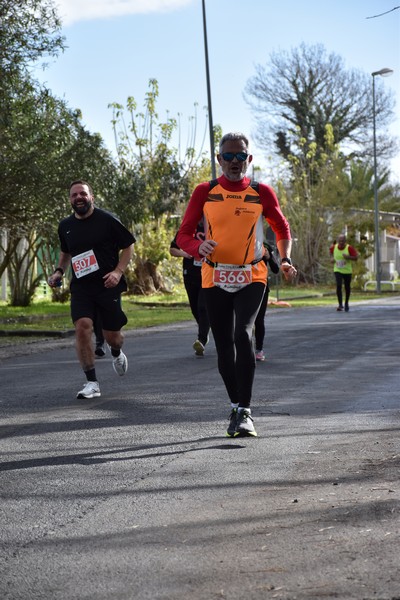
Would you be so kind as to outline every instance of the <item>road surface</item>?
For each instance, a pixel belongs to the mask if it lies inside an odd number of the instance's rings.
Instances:
[[[266,320],[266,363],[257,363],[252,409],[259,438],[226,439],[225,435],[230,407],[216,367],[216,354],[212,339],[202,360],[194,357],[191,347],[196,331],[193,323],[127,333],[125,347],[130,369],[124,378],[114,374],[109,355],[96,363],[103,397],[83,402],[75,397],[83,382],[71,340],[31,345],[17,355],[0,360],[0,474],[1,496],[0,597],[4,600],[243,600],[301,600],[335,598],[350,600],[392,600],[400,598],[400,298],[384,297],[376,301],[352,305],[350,313],[337,313],[334,307],[268,310]]]

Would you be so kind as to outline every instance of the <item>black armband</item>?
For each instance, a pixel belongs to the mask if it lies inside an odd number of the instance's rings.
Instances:
[[[292,265],[292,262],[290,258],[286,257],[285,257],[281,259],[281,264],[284,263],[288,263],[286,264]]]

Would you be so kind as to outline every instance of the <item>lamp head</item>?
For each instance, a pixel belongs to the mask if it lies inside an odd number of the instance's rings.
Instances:
[[[371,77],[380,76],[387,76],[391,75],[394,71],[392,69],[388,68],[383,68],[382,70],[376,71],[371,74],[373,76]]]

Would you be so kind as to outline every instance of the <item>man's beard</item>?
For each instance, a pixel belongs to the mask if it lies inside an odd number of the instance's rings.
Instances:
[[[240,181],[245,177],[247,169],[247,163],[245,166],[243,163],[239,163],[236,170],[232,171],[232,170],[228,168],[225,170],[223,170],[223,173],[228,180],[234,182]]]
[[[91,207],[91,202],[87,201],[81,206],[78,206],[78,202],[73,204],[73,210],[80,216],[87,214]],[[79,204],[81,203],[80,201]]]

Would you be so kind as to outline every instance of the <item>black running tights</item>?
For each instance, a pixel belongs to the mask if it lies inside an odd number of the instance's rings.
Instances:
[[[240,407],[250,407],[255,368],[255,358],[252,337],[253,326],[265,291],[265,285],[260,282],[255,282],[238,291],[233,293],[225,291],[217,287],[205,288],[204,292],[211,328],[217,351],[219,372],[224,382],[229,397],[232,403],[238,403]]]
[[[192,313],[198,325],[198,339],[203,345],[207,345],[210,326],[204,296],[203,290],[201,286],[201,280],[197,281],[186,279],[184,279],[184,283]]]
[[[352,274],[343,274],[335,271],[336,285],[336,292],[339,306],[343,306],[342,286],[344,283],[345,293],[345,304],[348,305],[350,297],[351,289],[351,284]]]
[[[267,285],[265,291],[255,322],[255,326],[254,330],[255,338],[255,343],[256,351],[260,351],[263,350],[264,339],[265,335],[265,316],[267,308],[269,295],[269,288]]]

